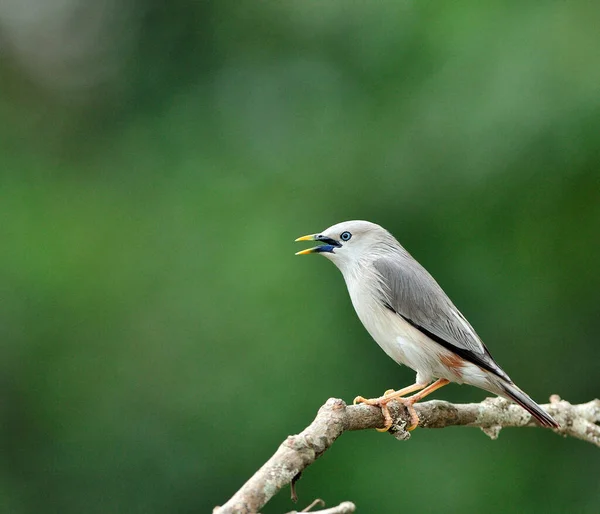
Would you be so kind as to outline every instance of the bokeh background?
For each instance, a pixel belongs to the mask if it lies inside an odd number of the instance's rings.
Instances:
[[[341,275],[325,258],[295,256],[294,238],[346,219],[367,219],[385,225],[429,269],[477,329],[505,370],[540,403],[554,392],[575,403],[599,396],[600,178],[600,8],[597,2],[534,1],[442,2],[315,0],[264,1],[104,0],[4,0],[0,6],[0,511],[10,513],[197,513],[223,503],[265,461],[287,435],[303,429],[328,397],[372,396],[413,382],[414,373],[391,362],[369,337],[353,312]],[[540,430],[505,430],[495,442],[473,428],[438,431],[417,430],[407,444],[372,431],[345,435],[299,481],[300,509],[319,496],[330,504],[353,499],[361,512],[600,512],[600,459],[594,447]],[[481,401],[487,393],[468,387],[450,386],[435,396],[456,402]],[[263,511],[274,514],[296,509],[284,490]]]

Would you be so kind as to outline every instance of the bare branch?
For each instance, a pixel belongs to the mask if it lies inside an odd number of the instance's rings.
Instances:
[[[306,508],[301,511],[292,511],[286,514],[299,514],[307,512],[311,512],[313,514],[350,514],[355,512],[356,506],[351,502],[347,501],[340,504],[335,507],[325,509],[317,511],[313,511],[310,509],[318,503],[324,506],[324,502],[319,499],[313,502]]]
[[[275,453],[242,487],[224,506],[214,508],[213,514],[255,514],[283,487],[325,452],[341,434],[347,431],[378,428],[383,426],[384,420],[379,408],[366,405],[347,406],[341,399],[330,398],[320,409],[314,421],[298,435],[288,436]],[[415,408],[420,419],[419,428],[440,428],[460,425],[480,428],[493,439],[497,438],[502,427],[533,427],[537,424],[524,409],[501,398],[489,398],[478,404],[455,404],[436,400],[416,404]],[[596,399],[584,404],[572,405],[553,394],[550,404],[542,405],[557,421],[561,426],[556,433],[577,438],[600,447],[600,400]],[[410,415],[399,402],[390,402],[389,407],[395,423],[389,433],[398,439],[407,440],[411,434],[404,429],[410,421]],[[320,513],[348,512],[328,509]]]

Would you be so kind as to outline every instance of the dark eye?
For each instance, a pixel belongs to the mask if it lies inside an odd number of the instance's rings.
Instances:
[[[346,231],[340,235],[341,240],[344,241],[348,241],[351,239],[352,235],[350,232]]]

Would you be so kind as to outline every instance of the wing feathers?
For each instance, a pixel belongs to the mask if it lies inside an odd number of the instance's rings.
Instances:
[[[400,254],[393,259],[388,257],[379,258],[373,264],[380,278],[383,304],[401,316],[406,321],[434,341],[460,356],[506,380],[510,380],[504,371],[496,364],[486,347],[468,322],[429,273],[409,255]]]

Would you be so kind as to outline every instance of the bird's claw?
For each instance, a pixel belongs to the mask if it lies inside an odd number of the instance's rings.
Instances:
[[[383,396],[378,398],[368,399],[361,396],[355,397],[353,401],[354,405],[362,403],[380,408],[384,419],[384,427],[375,429],[381,432],[388,432],[393,425],[393,419],[389,411],[388,404],[393,399],[388,399],[385,397],[396,391],[390,389],[385,392]],[[410,417],[410,424],[406,429],[408,432],[414,430],[419,425],[419,419],[413,406],[414,402],[407,398],[392,398],[403,404],[408,410]]]
[[[414,408],[413,403],[408,403],[408,402],[404,404],[408,411],[410,416],[411,416],[411,424],[407,427],[406,428],[407,431],[412,431],[418,427],[420,421],[418,416]]]
[[[376,428],[377,431],[382,432],[387,432],[391,428],[393,424],[393,420],[387,406],[387,402],[384,396],[378,398],[368,399],[361,396],[357,396],[353,401],[354,405],[362,403],[372,406],[378,407],[381,409],[384,419],[384,428]]]

